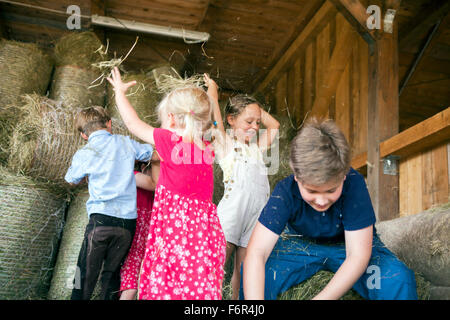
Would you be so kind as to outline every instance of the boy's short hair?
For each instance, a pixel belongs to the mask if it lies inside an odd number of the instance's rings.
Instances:
[[[290,166],[293,171],[296,178],[301,182],[316,186],[322,185],[329,182],[343,179],[350,169],[351,154],[348,143],[343,133],[333,120],[319,120],[312,118],[306,123],[293,140],[291,144]]]
[[[111,119],[106,109],[100,106],[93,106],[79,111],[76,118],[75,125],[76,129],[80,132],[84,133],[88,136],[93,132],[101,129],[105,129],[109,120]]]

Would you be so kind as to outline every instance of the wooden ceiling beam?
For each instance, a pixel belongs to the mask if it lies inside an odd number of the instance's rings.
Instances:
[[[367,21],[370,15],[366,12],[367,8],[363,6],[359,0],[330,0],[336,7],[339,12],[355,27],[358,32],[369,45],[370,46],[374,44],[376,40],[379,36],[376,29],[372,30],[368,29],[367,25]]]
[[[436,9],[434,5],[424,11],[421,12],[420,15],[423,19],[412,27],[406,34],[402,34],[403,30],[399,30],[399,50],[401,51],[408,47],[410,44],[415,42],[420,37],[432,28],[437,22],[439,20],[446,16],[450,10],[450,1],[446,0],[445,1],[441,1],[442,5]]]
[[[450,15],[448,12],[445,16],[439,19],[438,20],[430,33],[427,38],[427,40],[423,46],[423,47],[411,65],[409,71],[406,75],[402,82],[401,87],[400,85],[399,95],[401,95],[403,91],[406,87],[409,80],[413,77],[416,70],[420,70],[423,65],[423,57],[426,57],[433,49],[436,45],[439,40],[441,34],[449,27],[450,21]]]

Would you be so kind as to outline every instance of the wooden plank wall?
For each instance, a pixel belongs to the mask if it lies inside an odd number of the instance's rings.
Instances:
[[[348,24],[346,19],[336,10],[336,14],[302,45],[287,67],[277,76],[273,86],[276,114],[285,116],[289,113],[296,125],[300,126],[307,115],[311,112],[317,93],[323,85],[327,74],[330,60],[337,41],[339,41],[339,32],[344,24]],[[338,83],[336,93],[332,98],[328,110],[329,117],[335,120],[343,131],[351,145],[352,153],[356,155],[367,150],[367,120],[368,98],[368,45],[358,34],[353,44],[350,58],[346,63],[345,69]],[[269,93],[270,87],[265,92]]]
[[[340,39],[339,31],[347,21],[337,10],[335,16],[327,22],[301,45],[286,67],[281,70],[270,85],[264,91],[266,99],[274,103],[276,114],[282,116],[290,115],[298,128],[311,110],[320,87],[324,85],[324,80],[328,71],[329,62],[336,44]],[[343,61],[346,65],[338,84],[335,94],[332,98],[328,110],[328,116],[336,121],[350,142],[353,157],[367,150],[368,128],[368,107],[369,49],[367,44],[360,36],[356,36],[352,48],[350,59]],[[399,164],[399,216],[418,213],[437,205],[449,202],[450,191],[450,168],[450,143],[446,143],[401,160]],[[366,169],[361,172],[366,175]]]
[[[400,161],[399,168],[399,206],[400,216],[412,215],[423,211],[438,205],[444,204],[450,201],[450,190],[449,161],[450,143],[447,142],[425,151],[415,154]]]

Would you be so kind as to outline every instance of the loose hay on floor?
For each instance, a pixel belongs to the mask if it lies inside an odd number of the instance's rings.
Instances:
[[[58,242],[63,226],[63,222],[66,205],[66,197],[64,193],[49,189],[44,185],[36,182],[27,177],[15,174],[0,166],[0,295],[0,299],[45,299],[47,294],[56,255]]]

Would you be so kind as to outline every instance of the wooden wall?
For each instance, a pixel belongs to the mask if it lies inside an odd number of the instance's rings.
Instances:
[[[443,143],[433,148],[423,152],[418,153],[401,160],[399,166],[399,204],[400,216],[412,215],[442,204],[449,202],[450,192],[449,159],[450,147],[450,143]]]
[[[335,11],[331,18],[314,32],[313,36],[308,39],[299,49],[288,65],[277,77],[273,82],[273,88],[267,88],[265,92],[271,92],[277,115],[290,115],[296,125],[300,126],[306,116],[310,113],[319,94],[328,84],[327,79],[331,68],[336,67],[330,65],[337,43],[341,42],[339,30],[351,27],[345,18],[339,13]],[[368,45],[361,37],[354,32],[347,61],[339,61],[340,67],[343,68],[337,80],[335,93],[331,97],[328,109],[328,115],[336,121],[346,136],[351,146],[354,155],[367,151],[367,120],[368,98]]]
[[[369,46],[344,17],[334,8],[327,7],[326,3],[316,15],[323,20],[312,19],[305,30],[310,30],[302,37],[303,31],[298,38],[303,40],[301,44],[295,41],[269,75],[260,86],[258,93],[262,92],[276,114],[282,116],[289,115],[298,128],[308,115],[319,108],[336,121],[346,136],[351,146],[352,156],[357,156],[368,151],[369,125],[368,113],[369,103]],[[398,204],[395,209],[397,213],[390,214],[379,219],[383,220],[417,213],[432,207],[449,201],[449,161],[450,143],[447,141],[430,149],[402,158],[399,163],[399,182],[392,192],[398,192]],[[360,172],[367,174],[366,166],[361,164]],[[349,28],[353,29],[350,35],[344,31]],[[397,201],[393,193],[387,197]],[[383,63],[383,59],[379,59],[378,63]]]

